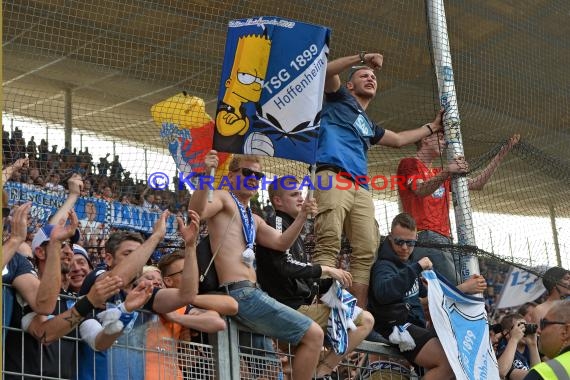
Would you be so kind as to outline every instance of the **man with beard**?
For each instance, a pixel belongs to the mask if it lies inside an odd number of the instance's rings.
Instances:
[[[76,371],[75,364],[77,360],[69,360],[75,357],[75,341],[71,339],[62,339],[56,344],[51,344],[67,334],[71,338],[78,338],[75,328],[84,317],[93,310],[93,304],[99,304],[111,295],[119,291],[122,281],[117,277],[110,277],[107,281],[91,291],[86,297],[75,303],[75,299],[71,300],[66,290],[62,289],[54,310],[50,316],[38,315],[29,306],[15,307],[12,316],[12,327],[21,327],[27,333],[23,334],[10,330],[6,337],[6,346],[12,348],[6,351],[5,367],[7,371],[32,375],[50,376],[65,379],[74,379]],[[61,277],[52,280],[61,283],[61,278],[69,272],[73,252],[70,245],[79,239],[78,222],[75,212],[71,209],[68,213],[68,218],[60,219],[57,225],[48,224],[44,226],[36,233],[32,242],[32,247],[40,280],[54,269],[48,267],[48,256],[53,255],[61,259],[52,262],[60,267]],[[6,374],[5,379],[20,378],[22,376],[12,376]],[[65,226],[66,220],[70,221],[69,225]],[[22,353],[26,360],[22,362]]]

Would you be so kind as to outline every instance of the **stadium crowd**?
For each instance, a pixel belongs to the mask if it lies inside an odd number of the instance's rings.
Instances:
[[[420,273],[434,268],[465,294],[486,294],[488,311],[492,312],[508,272],[489,261],[481,262],[482,272],[462,281],[458,273],[462,257],[451,249],[431,248],[428,243],[451,243],[447,208],[451,175],[468,173],[468,163],[461,157],[441,168],[431,168],[431,161],[442,152],[442,113],[417,129],[396,133],[373,123],[364,112],[377,91],[374,69],[382,68],[382,55],[364,52],[329,62],[325,87],[326,98],[319,141],[317,174],[333,181],[337,174],[353,178],[367,173],[367,149],[372,143],[396,147],[416,143],[419,155],[401,160],[399,171],[419,174],[423,179],[408,184],[401,195],[404,211],[393,219],[389,236],[380,238],[369,192],[365,186],[340,193],[334,189],[318,191],[315,198],[304,199],[300,191],[278,186],[275,181],[269,191],[271,205],[260,206],[255,189],[216,190],[208,202],[208,190],[155,191],[132,179],[116,155],[110,163],[108,155],[95,164],[87,147],[79,151],[68,146],[59,151],[45,140],[25,142],[18,128],[11,135],[3,131],[3,184],[20,183],[42,192],[60,193],[64,200],[44,222],[30,225],[31,202],[8,201],[9,193],[3,192],[4,237],[3,248],[5,379],[20,379],[26,375],[72,379],[130,379],[199,378],[176,359],[180,347],[166,342],[209,342],[204,334],[225,330],[228,315],[257,335],[252,348],[278,355],[272,337],[294,346],[294,359],[284,361],[282,375],[296,379],[344,379],[337,366],[365,339],[397,345],[403,356],[425,379],[451,379],[455,377],[424,304],[427,290]],[[517,312],[506,311],[489,331],[496,351],[500,376],[506,379],[557,379],[549,374],[569,368],[570,316],[569,303],[570,271],[555,266],[543,275],[548,297],[540,304],[526,304]],[[150,232],[144,235],[98,221],[91,198],[140,207],[159,214]],[[346,341],[326,332],[332,305],[319,300],[339,287],[350,291],[353,329],[344,329]],[[229,164],[229,180],[243,174],[253,189],[263,176],[261,162],[257,157],[236,155]],[[199,288],[198,251],[209,244],[217,274],[216,295]],[[481,189],[518,138],[515,134],[481,174],[468,183],[471,189]],[[391,335],[404,324],[414,347],[406,348]],[[177,238],[166,239],[169,218],[176,218]],[[204,162],[209,169],[218,167],[217,153],[210,150]],[[346,85],[341,84],[339,74],[360,63],[350,71]],[[86,201],[82,216],[75,211],[78,201]],[[314,225],[308,222],[310,214],[315,216]]]

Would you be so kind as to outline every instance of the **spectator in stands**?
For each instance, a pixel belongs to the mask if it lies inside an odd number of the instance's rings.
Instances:
[[[61,192],[65,190],[63,186],[60,184],[61,180],[60,176],[56,173],[52,173],[49,177],[48,181],[45,185],[46,190]]]
[[[182,275],[181,289],[152,289],[150,282],[142,280],[134,290],[126,289],[117,295],[107,300],[107,305],[118,305],[121,317],[136,322],[137,314],[132,314],[133,309],[144,305],[144,309],[159,314],[168,313],[193,302],[198,290],[198,275],[195,243],[199,227],[199,216],[195,213],[190,213],[190,223],[187,227],[181,218],[177,219],[179,231],[185,242],[185,263]],[[79,295],[86,294],[96,282],[100,281],[109,275],[122,277],[123,284],[130,284],[156,249],[157,244],[163,239],[166,232],[166,222],[169,212],[165,210],[156,223],[152,234],[144,243],[140,235],[128,232],[116,232],[109,237],[105,249],[107,255],[106,260],[107,268],[92,271],[85,280]],[[83,322],[80,327],[81,336],[91,349],[99,351],[108,349],[122,333],[122,329],[117,331],[107,327],[103,328],[101,324],[95,319],[90,319]],[[107,365],[111,365],[109,369],[115,378],[122,378],[127,375],[132,365],[132,369],[136,371],[142,370],[135,361],[124,367],[125,359],[120,357],[107,358],[105,352],[97,352],[97,373],[107,373]],[[94,374],[92,353],[84,347],[86,356],[81,360],[81,378],[90,378]],[[136,302],[129,301],[132,294]],[[125,296],[126,291],[130,292]]]
[[[119,156],[115,155],[113,160],[110,165],[110,176],[112,179],[119,180],[119,182],[122,178],[122,175],[124,171],[123,167],[119,161]]]
[[[28,183],[33,185],[34,184],[35,184],[37,179],[40,175],[40,172],[38,168],[34,168],[30,167],[28,177]]]
[[[274,208],[273,208],[270,200],[268,199],[264,208],[263,209],[264,216],[266,220],[267,220],[274,217],[275,216],[275,212]]]
[[[140,198],[142,207],[153,210],[160,210],[160,209],[156,203],[155,194],[151,191],[149,187],[146,187],[142,194]]]
[[[524,379],[527,380],[545,380],[556,379],[560,380],[568,378],[570,373],[570,300],[560,300],[552,302],[551,306],[547,311],[544,317],[540,320],[538,333],[540,334],[539,347],[540,351],[548,357],[554,359],[535,365]]]
[[[396,133],[385,129],[376,124],[366,115],[365,111],[377,92],[377,82],[374,70],[381,69],[383,58],[381,54],[362,52],[358,55],[343,57],[328,63],[326,71],[325,88],[325,102],[319,131],[317,157],[317,171],[323,188],[330,186],[328,190],[316,189],[315,194],[319,208],[315,223],[317,241],[314,262],[323,265],[334,266],[337,255],[341,247],[341,237],[343,229],[352,247],[350,270],[353,276],[353,284],[349,290],[357,298],[359,307],[365,308],[367,303],[370,269],[373,264],[379,241],[379,232],[374,213],[374,207],[367,183],[367,151],[372,144],[377,144],[394,147],[401,147],[412,143],[441,129],[442,110],[436,117],[433,122],[416,129]],[[340,177],[359,184],[346,190],[341,190],[336,186]],[[345,87],[342,83],[339,74],[352,67]],[[363,65],[354,67],[355,63]]]
[[[517,312],[517,314],[519,314],[524,318],[527,323],[532,323],[532,316],[536,307],[538,306],[538,303],[534,302],[526,302],[524,305],[520,306]]]
[[[6,164],[12,163],[11,153],[10,142],[10,134],[7,130],[6,132],[3,128],[2,133],[2,150],[3,158],[2,162]]]
[[[100,194],[97,195],[97,197],[102,199],[108,202],[115,200],[114,194],[110,186],[106,185],[99,189],[101,190]]]
[[[410,323],[406,330],[414,340],[415,346],[412,350],[402,352],[403,356],[412,363],[425,368],[426,372],[424,378],[438,380],[454,378],[454,374],[446,357],[441,344],[434,331],[425,328],[425,321],[419,298],[426,296],[426,290],[419,278],[421,271],[432,268],[432,264],[429,258],[425,257],[416,262],[411,262],[410,257],[416,244],[417,234],[415,221],[409,214],[403,213],[396,216],[392,222],[390,234],[380,247],[377,260],[372,267],[369,309],[374,317],[375,323],[374,329],[387,339],[395,327]]]
[[[156,208],[157,206],[159,210],[164,210],[168,208],[164,201],[163,196],[161,193],[157,193],[155,196],[155,202]]]
[[[48,276],[41,281],[37,279],[37,275],[30,261],[22,253],[24,247],[30,249],[24,242],[27,235],[28,218],[31,206],[29,202],[17,207],[9,223],[11,232],[9,238],[3,242],[3,265],[2,282],[6,285],[12,285],[11,289],[3,288],[4,304],[3,321],[5,325],[10,323],[12,308],[18,294],[18,306],[24,306],[29,305],[34,312],[47,315],[52,312],[55,306],[59,290],[58,285]],[[60,274],[55,269],[57,264],[54,259],[50,261],[51,274],[56,278]],[[8,199],[7,193],[3,190],[3,213],[6,212]]]
[[[236,191],[213,191],[213,202],[207,202],[208,189],[197,189],[190,198],[189,209],[197,211],[203,219],[207,219],[211,246],[220,248],[214,262],[222,290],[234,298],[239,306],[236,319],[254,332],[277,338],[297,345],[292,366],[292,373],[295,379],[310,379],[317,364],[323,337],[322,329],[308,317],[278,302],[259,289],[254,268],[254,243],[280,251],[285,251],[292,245],[299,234],[309,213],[316,212],[314,200],[306,200],[295,221],[282,234],[266,224],[261,217],[254,215],[247,206],[254,195],[257,187],[263,175],[260,171],[261,167],[259,160],[253,156],[239,156],[235,155],[229,165],[228,179]],[[208,171],[218,166],[218,157],[216,151],[211,151],[206,155],[205,162]],[[247,177],[247,187],[237,186],[237,182],[242,180],[243,176]]]
[[[145,280],[150,281],[154,288],[163,288],[164,286],[163,280],[161,272],[157,266],[153,265],[145,265],[142,270],[142,273],[138,280]]]
[[[224,295],[197,295],[194,304],[208,308],[204,309],[190,305],[184,306],[172,312],[160,315],[159,321],[152,324],[147,330],[146,344],[148,348],[145,359],[146,367],[146,379],[170,379],[181,378],[181,372],[178,366],[175,348],[169,340],[171,338],[175,342],[183,340],[185,329],[199,330],[208,333],[213,333],[225,329],[226,324],[220,314],[233,315],[237,313],[237,302],[231,297]],[[181,288],[182,274],[185,263],[185,255],[183,251],[174,251],[176,252],[162,256],[158,264],[166,288]]]
[[[83,180],[84,184],[81,194],[82,197],[91,197],[93,194],[92,188],[92,184],[91,180],[86,178],[86,179]]]
[[[99,161],[100,161],[98,165],[97,166],[99,173],[100,176],[107,176],[107,171],[109,170],[110,164],[107,159],[110,155],[110,153],[107,153],[105,157],[100,157]]]
[[[25,158],[25,151],[26,149],[25,142],[22,136],[22,132],[17,126],[12,133],[12,137],[10,141],[10,145],[9,148],[11,152],[11,159],[16,160],[21,158]]]
[[[21,158],[16,160],[13,164],[9,165],[2,170],[2,183],[6,183],[7,181],[12,180],[13,175],[18,172],[24,168],[29,166],[29,159],[27,158]]]
[[[509,380],[520,380],[524,378],[532,366],[540,363],[540,356],[538,350],[537,343],[536,324],[533,331],[527,331],[527,329],[533,329],[532,325],[527,325],[522,315],[514,313],[510,313],[503,317],[501,321],[501,327],[503,331],[501,340],[498,345],[497,354],[499,369],[499,373],[502,378]]]
[[[321,295],[325,293],[332,284],[331,278],[338,281],[345,287],[350,287],[353,278],[349,272],[334,267],[322,266],[318,264],[312,265],[304,251],[302,237],[297,237],[290,249],[284,252],[274,250],[258,245],[256,255],[258,259],[256,272],[261,286],[267,293],[278,301],[298,311],[314,320],[326,333],[330,308],[324,303],[316,302]],[[302,208],[304,200],[297,180],[291,177],[283,177],[274,180],[268,188],[270,200],[275,211],[274,215],[266,220],[268,225],[283,233],[293,222]],[[354,319],[357,329],[348,331],[348,346],[345,355],[337,355],[331,349],[320,363],[316,371],[317,378],[323,378],[331,375],[331,371],[336,367],[343,357],[351,353],[356,346],[369,334],[373,326],[373,317],[368,311],[363,311]]]
[[[61,288],[56,306],[49,316],[39,315],[26,306],[21,309],[15,309],[12,320],[12,327],[20,327],[14,323],[16,318],[20,316],[21,328],[26,334],[11,330],[6,336],[6,346],[11,348],[6,353],[6,369],[11,372],[57,378],[66,379],[75,379],[76,373],[76,344],[77,334],[75,328],[86,315],[93,310],[93,304],[99,304],[113,294],[119,291],[121,284],[120,279],[109,277],[101,286],[95,287],[89,292],[84,300],[76,304],[72,294]],[[77,217],[73,211],[69,211],[70,224],[65,227],[65,220],[61,220],[57,225],[45,225],[36,234],[32,243],[32,249],[34,253],[40,279],[46,276],[61,287],[65,273],[69,271],[69,266],[73,252],[70,245],[78,238]],[[48,258],[51,254],[57,259],[51,261],[57,265],[48,268]],[[54,270],[61,271],[61,276],[50,276]],[[6,375],[6,379],[19,379],[20,376],[10,376]]]
[[[2,268],[4,268],[11,260],[25,242],[27,235],[27,221],[32,203],[28,202],[20,206],[16,206],[12,215],[11,220],[8,218],[11,212],[8,206],[8,193],[3,189],[3,206],[2,210],[3,222],[3,226],[8,227],[9,233],[7,239],[3,240],[2,249]]]
[[[207,324],[198,324],[192,329],[208,332],[212,332],[219,331],[220,323],[220,315],[235,315],[238,310],[238,303],[231,297],[226,295],[216,294],[198,294],[195,298],[194,302],[189,309],[185,307],[186,314],[195,315],[201,315],[208,318],[202,320]],[[185,264],[185,256],[183,251],[179,250],[162,256],[157,265],[163,277],[165,287],[170,288],[180,288],[182,279],[181,275]],[[223,325],[225,329],[225,322],[222,318]]]
[[[402,159],[399,164],[397,174],[405,178],[405,186],[399,186],[398,190],[403,210],[414,217],[418,225],[418,241],[422,244],[452,244],[449,216],[449,206],[450,180],[451,176],[469,173],[469,166],[463,157],[457,157],[443,167],[432,167],[436,159],[440,159],[445,146],[444,133],[433,133],[416,142],[417,150],[416,156]],[[458,255],[454,256],[450,251],[433,248],[417,247],[415,253],[421,257],[429,257],[434,265],[434,269],[455,285],[462,281],[459,272],[460,264]],[[520,139],[520,135],[515,134],[509,140],[493,158],[482,172],[476,177],[468,180],[469,190],[481,190],[488,181],[506,155]]]
[[[59,171],[61,164],[61,159],[58,153],[57,154],[57,149],[58,145],[52,145],[52,150],[48,152],[47,159],[47,168],[51,171]]]
[[[46,140],[42,139],[38,148],[39,157],[40,169],[45,170],[46,170],[47,166],[48,156],[49,153],[48,148],[48,144]]]
[[[78,244],[73,244],[73,257],[71,260],[70,269],[68,275],[68,286],[67,291],[75,295],[79,292],[86,276],[94,269],[88,254],[86,250],[82,246]]]
[[[121,189],[120,189],[122,193],[133,194],[135,191],[135,185],[133,179],[129,176],[132,174],[128,171],[124,171],[124,179],[121,186]]]
[[[28,155],[28,158],[36,158],[37,152],[38,154],[37,147],[37,146],[34,140],[34,136],[31,136],[30,140],[28,142],[26,150]]]
[[[548,293],[548,297],[543,303],[538,305],[534,310],[532,314],[532,322],[538,324],[555,301],[566,299],[570,293],[570,271],[564,268],[556,266],[548,269],[544,274],[542,278],[542,282]]]

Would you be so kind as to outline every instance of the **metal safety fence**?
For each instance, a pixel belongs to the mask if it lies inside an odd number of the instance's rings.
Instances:
[[[221,379],[271,379],[280,380],[293,379],[289,365],[294,358],[294,347],[265,336],[254,334],[238,325],[232,318],[227,318],[227,329],[215,334],[204,334],[194,331],[183,330],[179,335],[170,335],[161,325],[165,321],[160,316],[146,311],[137,311],[136,316],[124,329],[122,334],[108,350],[99,353],[90,350],[79,334],[78,329],[73,330],[60,339],[49,344],[44,344],[22,329],[21,321],[23,314],[20,304],[20,298],[10,286],[3,285],[3,297],[5,306],[2,324],[2,331],[4,339],[3,362],[3,380],[28,379],[118,379],[122,380]],[[417,379],[416,374],[395,348],[383,343],[365,341],[335,369],[338,379]],[[72,305],[76,299],[61,295],[59,304]],[[323,356],[327,349],[323,347]]]

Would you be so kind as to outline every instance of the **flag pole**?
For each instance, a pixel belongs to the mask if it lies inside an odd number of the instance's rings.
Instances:
[[[460,125],[460,121],[451,57],[443,0],[426,0],[428,22],[433,52],[434,65],[438,84],[440,103],[445,110],[443,122],[446,142],[448,143],[447,152],[448,162],[459,156],[464,156]],[[453,177],[451,182],[458,241],[458,245],[476,246],[468,187],[468,182],[466,176]],[[472,255],[466,255],[466,260],[462,260],[461,275],[462,283],[473,274],[481,273],[476,256]]]

